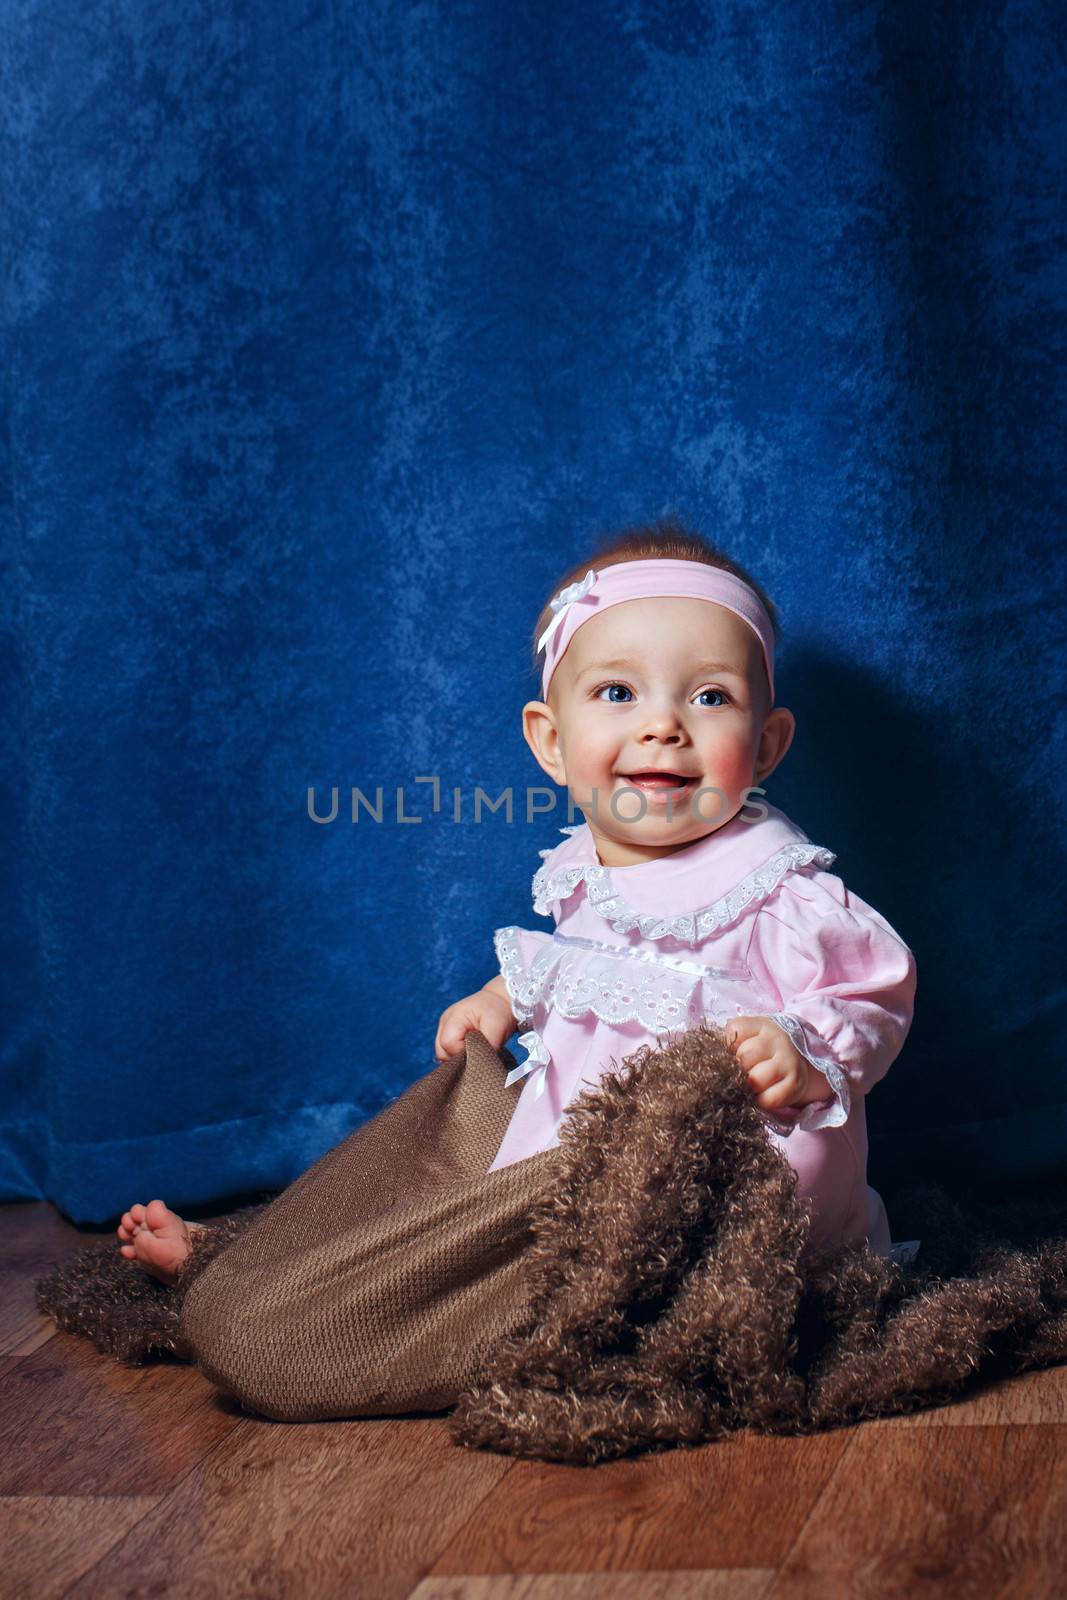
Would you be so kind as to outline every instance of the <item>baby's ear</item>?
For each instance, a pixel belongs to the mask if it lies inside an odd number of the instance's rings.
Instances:
[[[565,783],[565,772],[560,752],[558,732],[554,713],[547,703],[540,701],[531,701],[524,706],[522,716],[524,737],[538,763],[544,771],[558,783]]]
[[[756,772],[760,783],[770,775],[781,762],[793,741],[796,725],[796,719],[791,711],[784,707],[775,707],[768,714],[764,723],[757,759]]]

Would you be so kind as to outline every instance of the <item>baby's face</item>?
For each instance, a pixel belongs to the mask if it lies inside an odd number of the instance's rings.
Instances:
[[[722,827],[743,807],[748,787],[758,785],[783,756],[793,735],[793,715],[784,708],[772,709],[760,642],[745,622],[726,607],[686,596],[636,599],[612,606],[577,629],[553,677],[547,702],[532,702],[524,711],[525,734],[540,764],[557,782],[565,784],[588,822],[604,865],[628,865],[669,853]],[[654,771],[680,775],[684,783],[638,776]]]

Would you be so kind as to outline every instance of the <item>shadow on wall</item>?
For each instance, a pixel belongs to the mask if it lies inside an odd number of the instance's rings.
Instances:
[[[1019,815],[1020,800],[974,740],[957,734],[951,703],[937,701],[937,684],[924,704],[903,702],[880,677],[832,654],[799,646],[792,649],[782,698],[798,718],[794,744],[767,785],[769,796],[815,840],[837,851],[832,871],[888,920],[915,953],[918,975],[915,1018],[902,1052],[868,1102],[871,1181],[877,1186],[931,1176],[948,1182],[980,1163],[988,1179],[1032,1180],[1063,1173],[1067,1141],[1067,1069],[1054,1005],[1063,991],[1057,938],[1047,883],[1063,880],[1063,852],[1051,806],[1005,826],[1004,818]],[[991,720],[991,751],[999,743]]]

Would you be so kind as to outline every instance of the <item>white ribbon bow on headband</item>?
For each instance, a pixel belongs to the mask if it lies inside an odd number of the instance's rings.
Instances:
[[[562,622],[570,605],[587,594],[593,587],[596,577],[596,570],[589,569],[584,578],[565,587],[549,601],[550,607],[555,614],[552,621],[539,639],[537,649],[541,652]]]

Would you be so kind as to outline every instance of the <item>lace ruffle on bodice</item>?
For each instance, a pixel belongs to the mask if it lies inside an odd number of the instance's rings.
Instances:
[[[746,981],[747,969],[733,971],[661,954],[610,945],[599,941],[556,933],[525,970],[517,926],[498,929],[494,937],[497,957],[516,1015],[529,1019],[538,1004],[571,1018],[592,1014],[605,1023],[616,1024],[637,1020],[648,1033],[658,1034],[674,1028],[684,1028],[719,1009],[723,1017],[735,1014],[738,1008],[728,995],[730,980]]]

